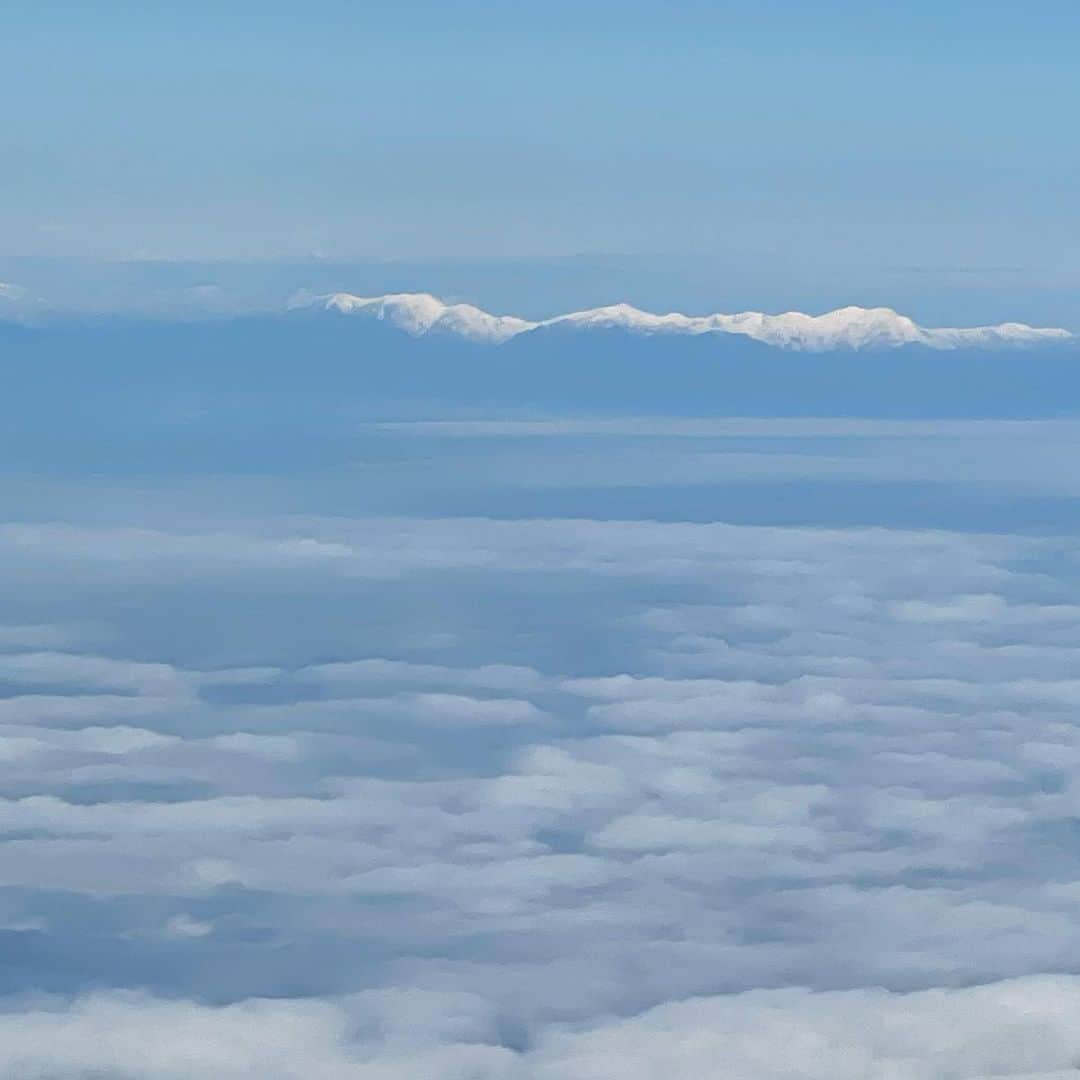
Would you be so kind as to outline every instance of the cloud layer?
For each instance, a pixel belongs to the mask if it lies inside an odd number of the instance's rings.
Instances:
[[[661,1007],[624,1021],[608,1021],[584,1029],[554,1028],[526,1050],[502,1047],[490,1005],[477,996],[443,991],[379,991],[316,1001],[251,1000],[217,1008],[136,995],[96,994],[66,1005],[51,1004],[0,1017],[0,1076],[7,1080],[82,1080],[88,1075],[135,1079],[186,1080],[206,1076],[227,1080],[411,1080],[606,1080],[612,1076],[640,1080],[666,1075],[707,1080],[864,1080],[868,1077],[973,1080],[989,1076],[1057,1080],[1073,1076],[1080,1056],[1080,983],[1075,977],[1042,977],[1013,980],[976,988],[900,994],[869,990],[817,994],[798,989],[695,999]]]
[[[154,498],[140,485],[0,524],[0,943],[0,1077],[343,1077],[520,1080],[674,1077],[1061,1076],[1080,1060],[1076,967],[1080,873],[1073,837],[1080,810],[1078,547],[1064,528],[962,532],[936,527],[726,524],[735,503],[711,495],[709,520],[368,513],[376,466],[355,469],[335,514],[284,514],[281,477],[268,513],[232,500]],[[791,490],[858,443],[868,478],[885,459],[931,440],[941,470],[989,501],[1019,479],[968,465],[972,445],[1068,445],[1069,425],[906,425],[578,420],[379,428],[382,468],[399,478],[419,459],[450,483],[463,461],[445,443],[476,437],[475,451],[517,470],[522,437],[563,486],[586,459],[575,439],[609,440],[597,484],[621,462],[673,461],[689,439],[754,439],[753,456],[784,456]],[[747,473],[748,446],[728,466]],[[234,477],[230,492],[264,482]]]

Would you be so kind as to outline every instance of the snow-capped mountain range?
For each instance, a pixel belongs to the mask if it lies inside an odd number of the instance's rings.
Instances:
[[[319,296],[300,294],[290,303],[290,308],[315,308],[346,315],[382,320],[414,336],[445,332],[477,343],[500,344],[522,334],[543,328],[620,330],[641,335],[681,335],[738,334],[776,347],[806,351],[875,348],[919,345],[942,350],[985,346],[1012,347],[1073,341],[1073,333],[1060,328],[1035,328],[1019,322],[968,328],[926,328],[889,308],[846,307],[817,316],[794,312],[773,315],[755,312],[690,316],[679,313],[653,314],[623,303],[575,312],[535,321],[509,315],[495,315],[466,303],[447,303],[428,293],[402,293],[371,297],[337,293]]]

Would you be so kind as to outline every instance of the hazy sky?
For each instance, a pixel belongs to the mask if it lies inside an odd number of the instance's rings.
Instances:
[[[105,3],[8,3],[0,49],[0,87],[6,114],[0,137],[0,254],[76,254],[212,258],[324,253],[334,257],[611,252],[767,256],[824,272],[906,267],[1004,273],[1059,288],[1076,284],[1072,241],[1080,216],[1080,145],[1073,135],[1080,9],[1068,0],[914,2],[568,2],[345,2]]]

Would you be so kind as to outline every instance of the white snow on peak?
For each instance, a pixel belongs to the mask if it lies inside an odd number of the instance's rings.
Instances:
[[[290,306],[318,307],[348,315],[360,315],[384,320],[414,336],[443,331],[476,342],[497,344],[540,327],[588,330],[593,329],[616,329],[643,335],[739,334],[773,346],[802,351],[894,347],[911,343],[937,349],[995,345],[1015,346],[1066,341],[1075,336],[1060,328],[1034,328],[1020,322],[970,328],[926,328],[889,308],[844,307],[818,316],[795,312],[772,315],[756,312],[689,316],[679,313],[653,314],[622,303],[533,321],[513,316],[496,316],[470,304],[445,302],[428,293],[401,293],[369,298],[337,293],[323,296],[299,296]]]
[[[317,298],[327,310],[335,310],[344,314],[362,314],[386,321],[414,336],[421,336],[434,331],[448,332],[473,341],[500,344],[537,324],[511,316],[494,316],[470,304],[448,304],[429,294],[423,293],[391,294],[373,298],[363,298],[344,293],[329,296]]]

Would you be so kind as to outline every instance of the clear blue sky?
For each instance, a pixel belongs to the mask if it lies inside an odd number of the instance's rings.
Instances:
[[[544,2],[249,2],[7,3],[0,46],[0,88],[6,111],[0,135],[0,253],[182,257],[283,256],[318,251],[334,257],[631,252],[766,254],[811,267],[898,266],[1026,273],[1072,283],[1080,207],[1080,149],[1075,116],[1080,93],[1080,6],[1075,0],[910,2]]]

